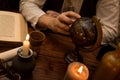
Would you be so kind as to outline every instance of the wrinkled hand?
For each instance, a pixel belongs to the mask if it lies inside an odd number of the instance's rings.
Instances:
[[[68,35],[69,33],[69,29],[71,24],[73,23],[75,19],[80,18],[80,15],[72,11],[70,11],[64,12],[60,14],[54,11],[47,11],[45,15],[44,15],[39,18],[38,25],[43,26],[41,27],[45,27],[52,30],[53,32],[60,33]],[[74,20],[73,19],[74,17]]]

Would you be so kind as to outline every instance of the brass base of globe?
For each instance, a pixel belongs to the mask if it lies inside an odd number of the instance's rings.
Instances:
[[[79,62],[83,63],[83,57],[77,52],[75,51],[68,54],[65,54],[64,58],[67,63],[71,63],[76,61]]]

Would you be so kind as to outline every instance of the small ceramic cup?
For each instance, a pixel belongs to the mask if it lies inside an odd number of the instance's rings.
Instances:
[[[31,48],[35,53],[36,51],[37,56],[38,55],[40,51],[40,47],[43,42],[44,41],[46,36],[45,35],[43,32],[39,31],[34,31],[30,32],[30,40]]]

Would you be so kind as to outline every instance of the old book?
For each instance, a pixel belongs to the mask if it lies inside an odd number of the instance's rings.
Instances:
[[[25,20],[23,16],[19,13],[7,11],[0,11],[0,46],[18,46],[22,44],[22,43],[25,39],[28,32],[27,22]]]

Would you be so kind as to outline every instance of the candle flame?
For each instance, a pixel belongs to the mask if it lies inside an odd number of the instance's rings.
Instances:
[[[81,74],[83,70],[83,66],[81,66],[78,70],[79,73]]]
[[[29,40],[30,37],[28,33],[26,36],[26,40]]]

